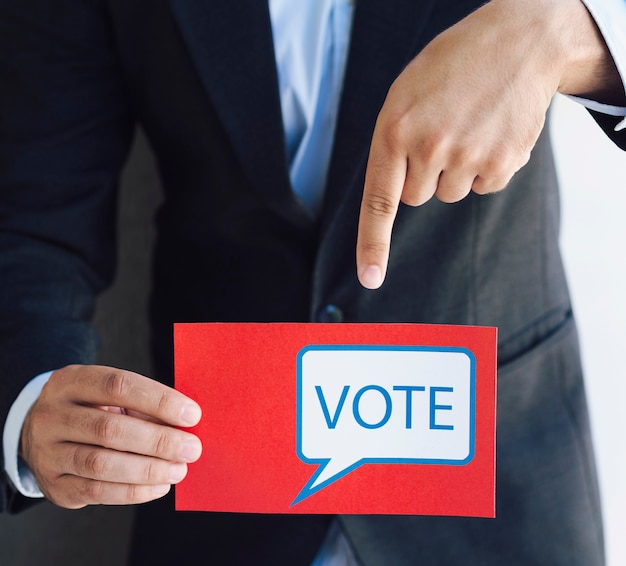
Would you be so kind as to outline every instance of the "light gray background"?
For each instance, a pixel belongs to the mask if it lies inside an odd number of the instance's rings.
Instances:
[[[608,566],[626,565],[626,447],[623,418],[626,413],[626,369],[622,356],[626,349],[626,253],[626,155],[608,141],[584,111],[571,101],[558,97],[555,101],[552,128],[562,189],[563,211],[562,245],[579,325],[604,509],[607,544]],[[149,374],[145,317],[149,257],[152,234],[150,220],[160,195],[151,155],[140,136],[124,176],[121,207],[123,245],[120,252],[119,274],[115,285],[99,302],[97,323],[103,334],[101,362]],[[133,514],[132,508],[93,507],[78,511],[66,511],[44,503],[17,516],[0,515],[0,564],[8,566],[96,566],[123,565]]]
[[[626,414],[626,233],[626,155],[608,140],[585,111],[569,99],[556,97],[551,125],[561,186],[563,217],[561,242],[579,328],[600,480],[605,522],[608,566],[626,565],[626,428],[624,421]]]

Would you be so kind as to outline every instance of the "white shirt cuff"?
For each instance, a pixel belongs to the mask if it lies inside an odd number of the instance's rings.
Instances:
[[[43,388],[51,376],[52,370],[39,375],[30,381],[20,393],[11,407],[6,420],[3,432],[3,443],[5,472],[14,486],[22,495],[32,498],[40,498],[44,497],[32,473],[19,457],[18,453],[22,428],[27,414],[31,407],[37,399]]]

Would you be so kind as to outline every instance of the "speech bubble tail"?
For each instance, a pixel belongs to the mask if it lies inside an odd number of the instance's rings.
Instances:
[[[340,462],[337,458],[333,459],[319,460],[320,465],[317,470],[305,485],[289,507],[291,507],[297,504],[346,475],[361,465],[361,461]]]

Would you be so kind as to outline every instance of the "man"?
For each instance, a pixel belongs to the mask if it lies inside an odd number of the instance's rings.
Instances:
[[[598,564],[603,561],[600,516],[573,320],[558,252],[557,190],[548,141],[541,127],[554,92],[580,95],[608,105],[599,121],[622,147],[625,134],[612,131],[626,103],[619,73],[593,20],[580,0],[493,1],[480,8],[480,1],[356,3],[344,80],[331,82],[341,95],[328,171],[312,189],[293,172],[300,143],[288,133],[289,93],[284,91],[280,42],[286,32],[278,2],[203,3],[196,0],[61,0],[52,6],[39,0],[6,0],[1,10],[3,87],[0,150],[0,272],[0,367],[3,415],[20,403],[22,388],[39,387],[18,436],[24,464],[47,499],[62,506],[142,503],[162,497],[202,452],[197,438],[177,428],[196,424],[201,414],[195,402],[151,379],[120,370],[91,366],[93,339],[88,324],[95,294],[111,279],[115,185],[136,119],[143,125],[156,154],[165,189],[165,201],[158,218],[152,321],[158,378],[171,386],[171,323],[175,321],[395,321],[494,325],[499,327],[498,494],[497,520],[413,517],[284,517],[173,514],[167,501],[140,507],[132,563],[176,563],[201,552],[219,563],[307,564],[336,555],[360,564]],[[324,137],[303,170],[314,169]],[[6,503],[24,503],[7,485]],[[322,104],[325,116],[333,116],[333,99]],[[355,242],[359,282],[354,274]],[[388,257],[392,225],[394,242]]]

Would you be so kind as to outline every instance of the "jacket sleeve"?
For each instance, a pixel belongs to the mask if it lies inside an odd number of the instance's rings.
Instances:
[[[599,29],[610,52],[624,85],[624,90],[626,93],[626,36],[623,32],[626,28],[626,0],[582,0],[589,11]],[[626,109],[622,112],[615,115],[611,112],[602,112],[590,109],[590,113],[598,124],[615,144],[622,149],[626,150],[626,128],[615,132],[615,127],[626,118]]]
[[[622,129],[619,131],[615,131],[615,128],[625,117],[618,117],[590,110],[589,112],[599,126],[603,129],[605,133],[617,146],[626,151],[626,129]]]
[[[110,282],[114,271],[116,184],[132,138],[133,122],[117,63],[103,0],[2,0],[0,12],[0,424],[5,421],[10,406],[24,385],[37,374],[72,363],[92,363],[97,341],[90,323],[96,294]],[[17,509],[24,503],[14,496],[3,473],[0,479],[0,510]]]

